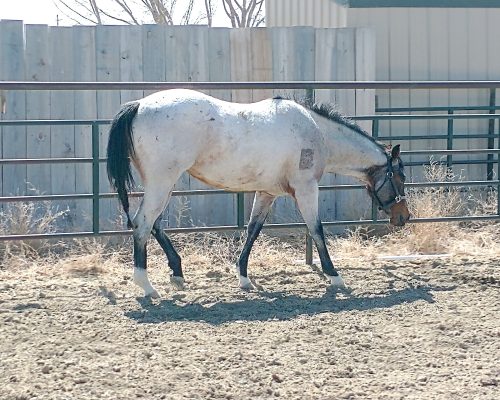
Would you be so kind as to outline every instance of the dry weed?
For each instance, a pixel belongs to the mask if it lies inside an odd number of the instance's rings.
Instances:
[[[20,202],[7,205],[0,213],[0,235],[12,235],[54,233],[56,230],[57,222],[64,218],[67,212],[53,209],[49,202]],[[29,240],[27,241],[8,241],[0,242],[0,257],[1,265],[24,265],[31,262],[42,255],[49,253],[53,248],[58,246],[54,241],[42,240]]]

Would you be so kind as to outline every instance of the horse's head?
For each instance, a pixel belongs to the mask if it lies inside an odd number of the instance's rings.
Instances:
[[[407,206],[404,188],[406,177],[404,171],[404,165],[400,157],[400,146],[396,145],[388,156],[387,164],[383,166],[370,169],[368,186],[367,188],[371,196],[376,202],[380,210],[383,210],[386,214],[390,215],[390,224],[398,226],[402,226],[411,218]]]

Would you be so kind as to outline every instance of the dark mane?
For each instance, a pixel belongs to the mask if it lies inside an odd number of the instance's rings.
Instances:
[[[363,129],[352,120],[347,117],[339,112],[335,105],[330,104],[326,103],[315,103],[311,105],[305,104],[301,104],[306,108],[313,112],[330,120],[338,123],[345,126],[350,129],[356,132],[369,137],[371,139],[373,138]]]
[[[373,138],[370,134],[363,129],[351,119],[339,112],[335,105],[327,103],[312,103],[304,99],[293,98],[288,100],[294,101],[309,110],[332,121],[340,124],[364,136],[377,145],[386,153],[386,146],[382,143]],[[277,95],[274,99],[279,100],[287,99]]]

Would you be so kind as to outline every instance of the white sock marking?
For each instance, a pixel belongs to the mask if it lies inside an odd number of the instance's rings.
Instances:
[[[346,288],[345,284],[341,276],[340,275],[336,276],[331,276],[327,275],[331,282],[331,285],[336,288]]]
[[[251,281],[248,277],[245,277],[240,274],[240,269],[238,265],[236,265],[236,269],[237,277],[239,278],[239,282],[240,288],[248,289],[252,289],[255,287],[254,286]]]
[[[148,277],[147,271],[146,269],[134,267],[134,282],[140,287],[144,290],[145,296],[150,296],[154,298],[160,297],[159,296],[159,294],[151,284]]]

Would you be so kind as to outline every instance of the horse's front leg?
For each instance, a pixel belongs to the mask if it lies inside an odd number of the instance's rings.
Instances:
[[[316,245],[319,255],[323,272],[329,279],[334,288],[346,288],[342,278],[333,266],[325,241],[324,233],[322,224],[318,214],[318,197],[319,191],[317,182],[314,180],[304,184],[295,185],[295,198],[298,206],[303,218]]]
[[[274,201],[275,197],[266,193],[256,191],[249,223],[247,229],[247,238],[237,263],[237,274],[239,278],[240,287],[246,289],[253,289],[254,287],[247,274],[247,270],[249,255],[253,245],[261,230],[268,214]]]

